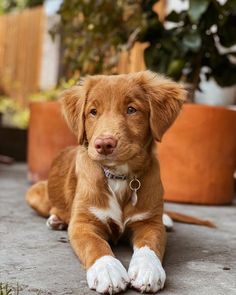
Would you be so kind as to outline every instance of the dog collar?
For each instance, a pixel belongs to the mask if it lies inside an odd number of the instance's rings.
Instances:
[[[137,204],[138,198],[137,192],[140,188],[141,187],[141,183],[137,177],[135,175],[129,182],[129,187],[132,192],[131,197],[131,202],[134,207]],[[129,178],[125,175],[117,175],[113,173],[106,167],[102,167],[106,178],[116,180],[126,180]]]
[[[125,175],[121,175],[117,174],[119,175],[113,173],[108,169],[110,168],[104,167],[103,166],[103,170],[105,175],[108,179],[119,180],[126,180],[127,178],[127,176]]]

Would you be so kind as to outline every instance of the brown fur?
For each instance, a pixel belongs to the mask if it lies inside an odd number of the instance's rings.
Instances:
[[[187,215],[172,211],[164,211],[174,220],[183,223],[199,225],[208,227],[212,228],[216,228],[216,225],[212,222],[208,220],[204,220],[191,216]]]
[[[79,146],[66,149],[55,160],[52,166],[47,185],[47,192],[44,184],[40,183],[32,187],[27,195],[27,201],[35,209],[44,216],[54,214],[69,225],[68,231],[72,247],[85,267],[89,268],[97,259],[104,255],[114,255],[108,243],[109,239],[114,239],[119,229],[113,219],[104,224],[88,210],[92,207],[103,209],[109,208],[108,197],[109,192],[106,179],[101,166],[106,166],[115,171],[121,165],[127,164],[129,168],[128,175],[131,179],[134,175],[138,177],[142,185],[138,193],[138,202],[135,207],[130,203],[131,192],[128,187],[123,196],[118,199],[122,213],[123,222],[127,220],[126,229],[132,233],[131,238],[133,245],[140,247],[147,245],[162,259],[165,248],[165,229],[162,222],[163,206],[163,190],[160,177],[159,164],[155,154],[155,140],[160,140],[177,116],[185,99],[185,91],[180,85],[154,73],[146,71],[132,74],[113,76],[102,76],[87,77],[80,85],[66,91],[61,98],[62,109],[69,126],[78,138]],[[116,138],[118,142],[117,146],[112,154],[106,156],[98,154],[94,146],[94,141],[97,137],[110,134]],[[132,222],[127,219],[138,213],[148,212],[149,216],[146,220]],[[138,109],[136,113],[129,115],[126,112],[128,105]],[[93,116],[90,112],[92,108],[97,108],[97,115]],[[35,202],[38,197],[38,206]],[[45,207],[41,207],[45,201]]]
[[[39,214],[44,217],[49,217],[49,216],[51,205],[49,198],[48,199],[47,181],[40,181],[31,187],[27,192],[26,196],[26,200],[30,206],[38,212],[38,214]]]

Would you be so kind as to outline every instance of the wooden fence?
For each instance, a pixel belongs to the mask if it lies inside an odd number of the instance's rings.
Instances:
[[[20,101],[22,104],[26,104],[28,95],[38,90],[42,51],[42,43],[44,27],[44,21],[45,19],[43,7],[38,7],[31,9],[27,9],[20,13],[12,13],[0,16],[0,91],[5,93]]]
[[[28,95],[39,90],[43,42],[44,32],[46,21],[43,6],[31,9],[27,9],[20,13],[12,13],[0,16],[0,95],[2,91],[20,102],[26,106]],[[125,73],[143,70],[146,68],[143,56],[144,51],[148,44],[146,43],[143,44],[136,42],[132,49],[121,53],[117,69],[118,73]],[[161,0],[156,4],[154,6],[154,10],[159,14],[159,18],[163,21],[165,17],[166,0]]]

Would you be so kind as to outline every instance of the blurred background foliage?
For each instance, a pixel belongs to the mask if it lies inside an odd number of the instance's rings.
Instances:
[[[236,24],[236,0],[227,0],[223,6],[217,0],[190,0],[190,6],[188,10],[177,13],[173,11],[166,17],[166,21],[170,22],[175,25],[169,29],[156,18],[149,19],[148,27],[141,32],[139,36],[139,40],[144,42],[148,41],[150,45],[145,52],[145,58],[148,68],[168,75],[176,80],[180,80],[191,84],[193,92],[198,89],[201,81],[200,77],[201,69],[205,67],[205,74],[207,79],[212,78],[222,87],[234,85],[236,82],[236,67],[235,63],[236,49],[227,49],[236,44],[235,24]]]
[[[151,5],[157,1],[145,1],[117,0],[113,1],[107,0],[64,0],[58,12],[61,18],[60,24],[53,29],[52,34],[60,33],[62,38],[64,65],[64,72],[68,78],[76,71],[79,71],[82,75],[87,74],[93,74],[102,73],[106,74],[115,72],[115,67],[118,61],[117,53],[125,47],[127,42],[133,35],[137,33],[139,29],[147,26],[147,16],[145,13],[145,7],[147,4]]]
[[[2,124],[7,126],[16,127],[22,129],[28,128],[29,116],[29,108],[26,106],[22,106],[18,101],[3,95],[0,95],[0,114],[2,114]],[[58,86],[42,91],[40,91],[29,96],[28,100],[29,102],[50,101],[54,101],[58,99],[63,91],[64,90],[73,86],[77,83],[77,79],[73,78],[67,80],[61,79]]]
[[[76,82],[80,76],[90,74],[117,74],[117,65],[120,53],[131,49],[135,41],[147,42],[148,46],[145,50],[145,61],[148,69],[165,74],[176,80],[190,85],[193,100],[195,91],[200,88],[201,77],[203,73],[207,79],[213,78],[222,88],[236,84],[236,51],[235,47],[236,41],[235,25],[236,21],[236,0],[228,0],[221,4],[216,0],[189,0],[189,9],[179,12],[173,11],[167,16],[165,22],[160,21],[157,14],[152,7],[158,0],[63,0],[58,13],[60,17],[58,22],[51,32],[52,37],[59,35],[61,39],[61,58],[62,62],[61,79],[55,88],[40,92],[31,96],[28,101],[43,100],[55,100],[62,89]],[[44,0],[0,0],[0,11],[7,12],[35,6],[42,4]],[[0,100],[0,109],[12,109],[12,105],[6,107],[5,97]],[[26,113],[22,109],[22,127],[25,123]],[[14,111],[9,111],[8,114],[14,114]],[[19,110],[19,106],[15,106],[15,110]]]
[[[27,128],[29,119],[29,109],[26,107],[21,106],[18,102],[14,100],[7,97],[1,96],[0,99],[0,114],[3,114],[2,118],[2,124],[10,127],[16,127],[22,129],[23,129]]]
[[[44,0],[0,0],[0,14],[6,13],[9,12],[22,10],[28,7],[28,8],[36,6],[41,5],[43,4]]]
[[[158,1],[124,0],[111,1],[107,0],[64,0],[58,12],[61,18],[60,24],[54,29],[53,34],[60,33],[62,37],[64,66],[65,77],[71,77],[77,70],[83,75],[101,73],[109,74],[116,72],[116,65],[118,61],[118,55],[121,50],[131,48],[133,39],[143,42],[150,43],[145,52],[145,61],[149,69],[168,75],[178,81],[180,80],[191,84],[193,92],[199,88],[201,67],[207,67],[205,74],[208,80],[212,76],[221,87],[230,86],[236,83],[236,66],[232,61],[236,54],[236,50],[222,50],[222,47],[228,48],[236,44],[235,26],[236,22],[236,0],[228,0],[222,5],[216,0],[191,0],[189,9],[178,13],[174,11],[167,15],[166,20],[173,25],[168,27],[165,23],[160,22],[158,16],[153,10],[153,5]]]
[[[89,74],[116,74],[119,54],[122,50],[130,50],[135,41],[146,42],[150,45],[145,49],[145,61],[148,68],[167,75],[178,81],[182,81],[191,85],[194,94],[201,81],[201,71],[204,66],[204,74],[207,79],[212,78],[222,87],[234,85],[236,81],[236,68],[235,64],[236,54],[235,46],[236,40],[235,28],[236,20],[236,0],[226,0],[222,5],[216,0],[189,0],[189,9],[179,12],[173,11],[167,16],[164,23],[160,21],[157,14],[153,10],[153,6],[158,0],[63,0],[58,12],[60,19],[56,26],[51,31],[52,36],[61,35],[61,57],[62,61],[61,78],[69,79]],[[6,12],[27,7],[32,7],[43,3],[43,0],[0,0],[0,8]]]

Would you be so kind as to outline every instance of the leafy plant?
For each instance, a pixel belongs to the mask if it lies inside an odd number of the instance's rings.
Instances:
[[[0,111],[3,115],[3,125],[24,129],[28,127],[29,117],[29,107],[23,107],[16,101],[12,97],[0,96]],[[57,87],[35,93],[28,97],[29,104],[30,102],[45,101],[54,101],[58,99],[62,91],[75,85],[78,79],[77,78],[73,78],[66,81],[62,79]]]
[[[144,3],[152,3],[157,1],[152,1],[116,0],[112,1],[108,0],[64,0],[60,8],[59,13],[62,22],[53,30],[52,34],[61,33],[61,38],[63,46],[64,72],[67,77],[72,77],[77,70],[81,74],[112,73],[116,71],[116,66],[118,59],[118,53],[121,48],[138,33],[140,27],[144,26],[146,22],[146,16],[143,12]]]
[[[212,78],[222,87],[234,85],[236,82],[236,65],[232,60],[236,55],[236,51],[232,49],[222,50],[222,47],[229,48],[236,44],[235,24],[236,22],[236,0],[227,0],[223,6],[216,0],[189,0],[190,5],[189,9],[178,13],[174,11],[167,16],[166,20],[175,24],[173,28],[167,29],[165,24],[160,23],[155,15],[149,18],[148,26],[140,33],[139,40],[145,42],[149,42],[150,46],[145,51],[145,60],[148,68],[168,75],[177,80],[181,80],[192,85],[192,99],[196,89],[199,88],[201,68],[206,67],[205,75],[207,79]],[[152,10],[151,6],[148,10]]]
[[[3,124],[9,126],[24,129],[28,126],[29,114],[29,109],[25,107],[19,106],[21,105],[11,98],[7,97],[0,97],[0,111],[3,115]]]
[[[196,89],[199,89],[201,71],[203,67],[206,69],[204,73],[208,79],[213,77],[219,85],[223,87],[232,85],[236,83],[236,67],[233,59],[236,55],[236,51],[229,48],[236,43],[235,25],[236,21],[236,0],[227,0],[224,5],[215,0],[189,0],[189,9],[178,13],[173,11],[165,19],[175,25],[170,29],[164,24],[160,22],[157,15],[153,10],[153,5],[158,1],[152,0],[143,1],[121,0],[110,1],[106,0],[64,0],[60,9],[61,23],[53,32],[62,32],[63,53],[66,77],[73,76],[76,71],[82,74],[115,73],[119,50],[123,48],[129,49],[135,39],[144,42],[150,42],[145,51],[145,60],[148,68],[168,75],[175,79],[191,84],[193,98]],[[222,47],[229,49],[222,51]]]

